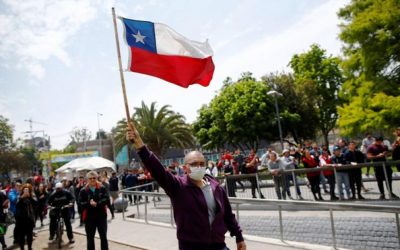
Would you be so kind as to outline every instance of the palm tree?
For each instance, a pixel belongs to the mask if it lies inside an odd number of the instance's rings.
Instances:
[[[195,143],[195,141],[191,130],[190,125],[186,124],[184,116],[171,110],[169,105],[166,105],[157,110],[155,101],[148,107],[143,101],[141,107],[135,109],[135,113],[133,114],[132,119],[143,140],[146,144],[157,156],[162,157],[166,150],[173,147],[176,148],[181,148],[192,147]],[[117,153],[127,143],[126,138],[126,129],[127,125],[126,118],[118,122],[117,126],[114,130],[116,135],[115,140]]]

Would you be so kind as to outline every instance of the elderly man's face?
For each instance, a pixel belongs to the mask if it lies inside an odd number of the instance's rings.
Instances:
[[[185,166],[185,171],[189,174],[191,173],[190,168],[191,167],[205,167],[206,165],[204,156],[201,153],[197,152],[190,152],[186,159]]]

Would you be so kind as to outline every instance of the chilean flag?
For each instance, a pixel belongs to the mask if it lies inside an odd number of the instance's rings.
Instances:
[[[124,24],[126,41],[130,48],[129,67],[129,71],[140,73],[157,77],[185,88],[196,83],[206,87],[212,79],[215,67],[212,58],[213,52],[207,41],[204,43],[190,40],[179,34],[171,28],[164,24],[145,21],[133,20],[120,17]]]

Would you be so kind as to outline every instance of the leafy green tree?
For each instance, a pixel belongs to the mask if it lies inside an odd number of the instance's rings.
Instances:
[[[335,127],[338,116],[337,111],[337,105],[341,103],[338,97],[338,92],[343,81],[342,73],[339,67],[340,62],[339,58],[331,56],[326,56],[326,51],[322,49],[319,45],[313,44],[308,52],[294,55],[289,63],[294,72],[295,81],[299,86],[303,86],[307,91],[304,94],[305,101],[312,103],[316,110],[317,119],[311,122],[315,122],[324,139],[326,145],[328,145],[328,133]]]
[[[248,148],[257,148],[262,139],[270,140],[279,138],[278,130],[275,121],[275,111],[272,97],[267,96],[267,88],[264,82],[254,80],[250,73],[246,72],[242,76],[239,81],[228,84],[224,84],[220,92],[208,105],[204,105],[199,111],[199,116],[193,125],[196,137],[204,148],[212,149],[224,147],[228,144],[239,148],[243,145]]]
[[[400,75],[400,2],[396,0],[383,0],[379,1],[365,0],[354,0],[339,11],[338,16],[342,19],[340,39],[345,43],[343,49],[345,57],[342,65],[346,78],[340,94],[347,101],[338,109],[340,116],[339,125],[342,133],[349,136],[368,131],[382,131],[400,125],[400,118],[398,110],[400,103],[399,93]]]
[[[0,152],[4,151],[10,147],[13,140],[13,129],[12,125],[9,124],[9,120],[1,115],[0,116]]]
[[[306,121],[313,121],[317,120],[316,111],[312,99],[306,98],[308,93],[310,92],[309,88],[313,87],[308,84],[297,85],[292,74],[282,73],[271,73],[262,77],[262,81],[266,84],[269,89],[273,89],[282,94],[283,96],[278,98],[283,134],[287,135],[293,138],[295,144],[301,143],[306,139],[315,138],[317,129],[316,123],[312,122],[303,122]],[[285,140],[292,144],[292,141]]]
[[[184,116],[171,110],[169,105],[162,106],[159,110],[156,107],[156,103],[154,102],[148,107],[143,101],[141,107],[136,107],[132,119],[135,126],[138,130],[143,140],[146,144],[157,156],[162,157],[166,150],[173,147],[176,148],[181,148],[192,147],[196,144],[191,129],[190,125],[185,122]],[[126,140],[126,132],[127,124],[126,119],[122,119],[117,124],[116,129],[114,127],[116,151],[121,150],[124,145],[128,144]]]

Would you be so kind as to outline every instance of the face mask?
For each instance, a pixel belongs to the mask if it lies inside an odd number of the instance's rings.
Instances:
[[[190,178],[194,180],[198,180],[196,181],[202,180],[203,176],[204,177],[206,169],[204,168],[206,167],[199,167],[195,166],[197,167],[190,166],[191,173],[189,175]]]

